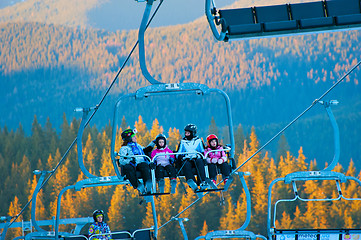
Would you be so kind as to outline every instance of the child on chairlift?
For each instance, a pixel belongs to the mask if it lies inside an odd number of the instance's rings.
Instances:
[[[219,169],[221,173],[223,178],[224,184],[226,184],[229,179],[230,175],[230,167],[228,163],[227,162],[227,157],[225,151],[220,151],[223,150],[223,146],[219,144],[219,142],[218,138],[215,134],[211,134],[207,136],[207,142],[208,144],[205,150],[205,154],[209,172],[209,176],[212,181],[216,184],[217,176],[217,170]]]
[[[88,233],[92,240],[112,240],[111,235],[111,231],[108,225],[105,221],[105,216],[103,211],[101,210],[95,210],[93,213],[93,217],[94,221],[89,227]],[[92,237],[90,236],[95,235],[95,234],[97,235]]]
[[[164,187],[165,183],[164,178],[166,173],[168,173],[170,179],[171,187],[171,194],[175,193],[176,185],[177,184],[176,177],[176,172],[175,168],[173,164],[175,159],[173,155],[164,155],[162,154],[166,153],[170,154],[174,152],[168,148],[166,136],[162,134],[160,134],[156,137],[155,141],[156,149],[153,150],[151,154],[151,158],[153,159],[156,164],[155,176],[158,183],[159,191],[160,193],[164,193]]]

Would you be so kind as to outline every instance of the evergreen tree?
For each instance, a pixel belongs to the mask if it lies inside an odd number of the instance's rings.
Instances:
[[[235,154],[237,155],[243,153],[243,147],[244,141],[246,138],[244,133],[243,128],[241,124],[239,124],[236,129],[234,136],[235,142]]]
[[[44,130],[44,134],[45,142],[47,143],[48,147],[48,152],[52,154],[54,154],[57,149],[58,141],[58,139],[56,131],[52,126],[51,121],[50,123],[50,118],[48,117],[46,122]]]
[[[127,124],[125,116],[123,116],[120,128],[123,130],[130,128],[129,127],[129,125]]]
[[[46,140],[44,134],[43,130],[39,123],[38,123],[36,115],[34,117],[34,122],[33,120],[32,127],[31,132],[32,132],[30,141],[32,145],[32,147],[30,150],[30,159],[33,159],[37,161],[37,159],[42,159],[40,160],[45,161],[45,157],[47,154],[47,152],[43,150],[47,149],[45,150],[49,149],[45,141]],[[34,169],[35,166],[30,167]]]
[[[286,157],[287,153],[288,152],[290,151],[290,147],[284,134],[284,132],[280,137],[279,142],[278,140],[278,145],[276,157],[276,161],[279,162],[281,156],[284,157]]]
[[[210,126],[209,124],[208,134],[214,134],[220,138],[219,131],[214,118],[212,115]]]

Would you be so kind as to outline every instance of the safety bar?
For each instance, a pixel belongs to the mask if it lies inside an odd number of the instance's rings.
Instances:
[[[361,181],[354,177],[346,176],[341,173],[322,170],[323,171],[315,171],[297,172],[289,174],[282,178],[278,178],[272,181],[269,186],[268,193],[268,214],[267,227],[269,239],[271,240],[274,233],[276,226],[277,205],[282,202],[293,202],[299,200],[304,202],[313,201],[336,201],[342,199],[346,200],[361,201],[361,198],[347,198],[343,196],[341,188],[340,183],[345,183],[348,181],[354,181],[361,186]],[[311,180],[316,181],[335,180],[338,194],[338,197],[334,198],[314,198],[310,199],[306,198],[301,198],[297,188],[296,181],[308,181]],[[272,211],[272,189],[275,184],[282,181],[286,184],[292,184],[292,188],[294,192],[294,198],[290,199],[280,199],[275,202],[273,212],[273,222],[271,227]]]
[[[226,238],[224,239],[233,238],[231,239],[238,238],[242,238],[254,240],[258,238],[260,238],[264,240],[267,240],[267,238],[261,235],[257,235],[252,232],[243,230],[220,230],[216,231],[213,231],[208,233],[204,236],[197,237],[195,240],[205,239],[206,240],[215,239],[219,239]]]
[[[135,234],[139,233],[137,232],[148,231],[154,231],[154,227],[150,227],[150,228],[137,229],[131,233],[128,231],[120,231],[108,233],[96,234],[91,235],[88,239],[91,240],[97,237],[98,236],[112,236],[118,234],[124,234],[128,235],[131,239],[135,239]]]
[[[116,137],[118,126],[118,113],[120,106],[121,102],[129,98],[133,98],[136,100],[142,100],[151,96],[164,95],[194,94],[201,95],[206,95],[212,93],[220,94],[224,99],[226,104],[228,123],[231,146],[235,146],[232,117],[230,100],[228,96],[224,91],[217,89],[212,89],[205,85],[196,83],[177,83],[173,84],[160,84],[152,85],[141,88],[135,93],[125,95],[119,98],[115,106],[113,120],[112,136],[111,145],[111,157],[114,168],[117,176],[121,175],[117,166],[116,161],[116,156],[115,145]],[[235,148],[233,147],[230,151],[230,157],[233,158],[235,153]]]
[[[60,234],[61,235],[67,234],[69,233],[60,233],[59,230],[60,219],[61,203],[61,199],[64,193],[70,189],[79,190],[84,187],[105,186],[123,184],[126,182],[120,182],[118,178],[115,176],[113,177],[89,178],[81,181],[80,181],[74,185],[71,185],[64,188],[59,192],[57,202],[56,216],[54,230],[55,228],[55,231],[50,233],[53,233],[56,240],[58,239]],[[157,236],[158,228],[155,204],[154,201],[154,197],[150,197],[148,201],[151,202],[152,208],[153,218],[154,224],[153,229],[154,227],[154,233],[155,237]],[[40,234],[49,234],[49,232],[43,232]],[[97,181],[95,183],[95,180],[99,180]],[[103,181],[103,183],[100,182]],[[78,183],[81,182],[83,183]]]

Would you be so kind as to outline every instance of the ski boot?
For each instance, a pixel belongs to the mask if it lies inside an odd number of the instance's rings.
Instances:
[[[158,182],[158,185],[159,193],[164,193],[165,182],[164,179],[160,179]]]
[[[171,184],[171,194],[174,194],[176,190],[177,182],[177,181],[174,177],[173,180],[172,178],[170,182]]]

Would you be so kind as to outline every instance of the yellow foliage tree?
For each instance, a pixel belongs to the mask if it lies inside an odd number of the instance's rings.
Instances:
[[[172,149],[174,151],[176,150],[179,143],[181,139],[181,135],[178,129],[174,128],[169,128],[168,134],[167,143],[170,149]]]
[[[19,200],[17,196],[15,196],[13,201],[10,204],[9,210],[8,213],[9,216],[16,216],[20,213],[21,209],[21,204],[20,206]],[[12,239],[14,238],[22,235],[22,230],[19,228],[15,228],[13,229],[9,229],[6,236],[7,236],[7,239]],[[20,215],[16,221],[17,222],[21,222],[23,219],[22,215]]]
[[[48,214],[47,213],[44,205],[43,194],[43,190],[40,190],[38,194],[37,193],[36,204],[36,215],[37,219],[41,220],[46,219]],[[31,200],[36,187],[37,183],[36,175],[34,175],[33,179],[28,181],[28,185],[30,190],[30,193],[28,198],[29,202]]]
[[[204,220],[202,229],[200,235],[201,236],[205,236],[208,232],[208,227],[206,221]]]
[[[125,224],[125,218],[123,218],[122,212],[124,200],[125,190],[123,189],[123,185],[117,185],[111,199],[111,204],[108,210],[108,219],[109,217],[108,223],[111,229],[113,229],[118,228],[115,230],[120,230],[124,228]]]
[[[152,127],[150,131],[150,137],[151,139],[155,139],[158,134],[163,133],[163,131],[164,131],[162,126],[160,126],[158,121],[156,118],[153,122]]]

